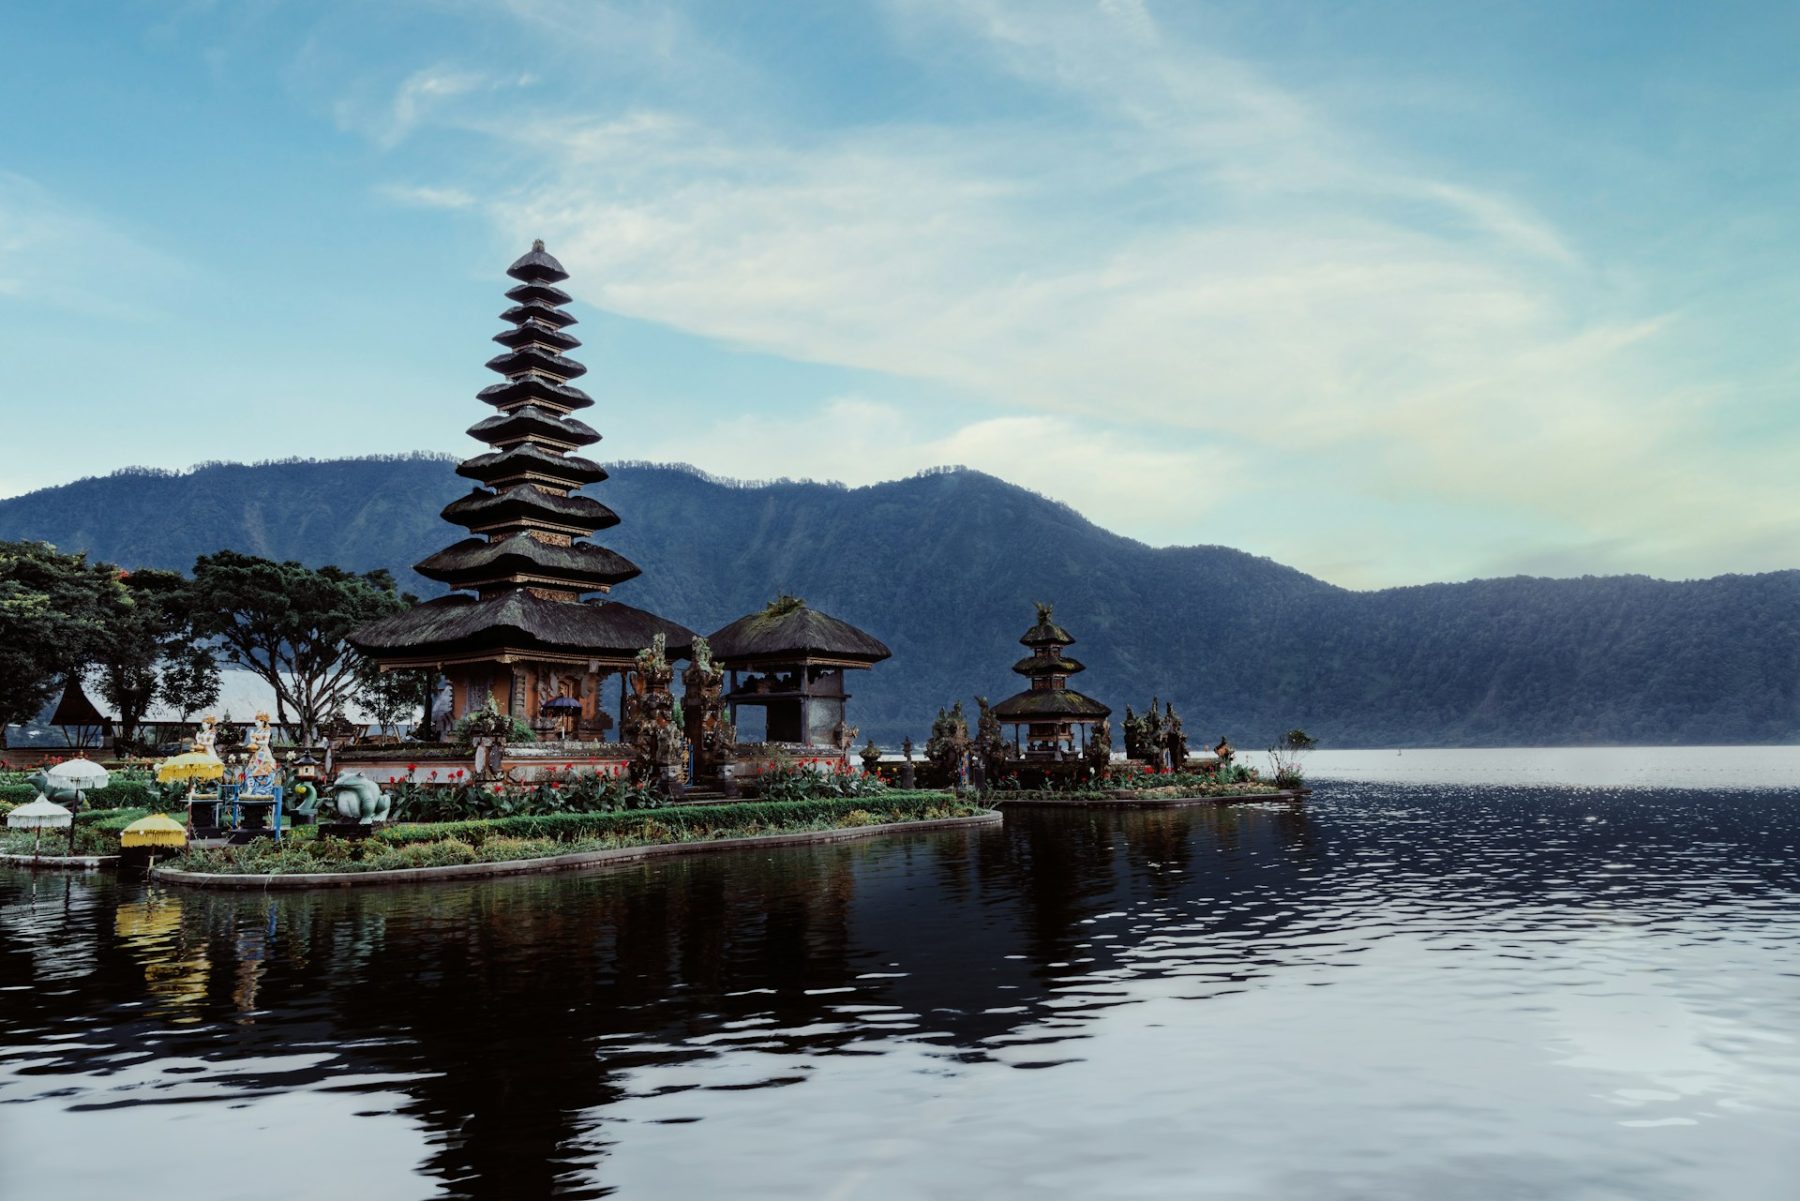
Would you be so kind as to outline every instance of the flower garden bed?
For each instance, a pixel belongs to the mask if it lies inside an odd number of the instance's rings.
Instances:
[[[433,823],[397,823],[358,841],[301,837],[244,846],[190,851],[154,871],[163,882],[218,888],[293,888],[415,882],[555,871],[676,854],[741,847],[830,841],[878,834],[999,822],[999,813],[935,792],[889,793],[878,796],[684,806],[616,812],[564,813]]]

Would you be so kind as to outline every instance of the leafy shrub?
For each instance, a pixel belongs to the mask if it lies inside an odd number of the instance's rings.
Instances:
[[[496,711],[491,695],[485,707],[473,710],[457,721],[453,728],[453,742],[460,746],[469,746],[477,736],[497,736],[511,743],[531,743],[537,740],[537,734],[526,721],[510,714]]]
[[[77,824],[99,831],[107,831],[116,834],[132,823],[156,811],[148,807],[139,806],[94,810],[85,810],[76,817]]]
[[[839,771],[820,772],[798,766],[784,759],[778,759],[772,767],[753,781],[761,799],[772,801],[792,801],[822,798],[876,796],[888,791],[888,786],[877,777],[850,769],[846,763]]]
[[[179,792],[171,792],[149,780],[129,778],[122,780],[115,776],[107,788],[83,793],[83,809],[109,809],[136,807],[165,811],[179,807]],[[0,783],[0,801],[14,806],[37,798],[37,789],[30,783]]]
[[[15,854],[32,854],[34,847],[34,840],[38,842],[37,851],[44,856],[61,856],[69,853],[70,840],[68,828],[42,830],[41,841],[35,838],[37,831],[0,828],[0,853]],[[117,833],[96,830],[90,826],[78,824],[74,827],[74,855],[117,855],[120,849]]]
[[[658,808],[664,801],[647,785],[570,769],[552,770],[531,781],[509,779],[490,782],[457,781],[447,784],[402,782],[389,788],[395,819],[413,822],[479,820],[511,816],[605,812]]]

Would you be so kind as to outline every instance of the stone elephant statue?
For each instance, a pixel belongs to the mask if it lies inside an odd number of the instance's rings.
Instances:
[[[331,787],[333,801],[339,814],[345,819],[367,825],[388,820],[392,803],[375,781],[356,773],[347,773],[339,775]]]

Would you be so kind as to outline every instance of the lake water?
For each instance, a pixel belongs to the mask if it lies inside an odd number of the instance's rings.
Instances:
[[[1783,750],[1319,753],[1308,802],[1129,813],[1017,811],[1001,828],[719,856],[597,873],[464,886],[274,896],[179,893],[111,879],[0,874],[0,1198],[488,1198],[1272,1198],[1299,1201],[1793,1201],[1800,1188],[1800,756]]]

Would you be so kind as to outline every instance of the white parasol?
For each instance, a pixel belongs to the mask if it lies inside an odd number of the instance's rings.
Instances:
[[[101,765],[85,759],[78,758],[55,765],[47,770],[46,775],[52,785],[60,790],[72,789],[78,792],[91,791],[105,788],[110,780],[109,772]]]
[[[7,815],[6,822],[9,827],[35,829],[68,827],[72,821],[71,810],[41,797],[14,809]]]
[[[73,816],[70,810],[39,795],[36,800],[20,806],[8,813],[6,820],[9,828],[34,829],[33,855],[37,854],[42,829],[72,827]]]

